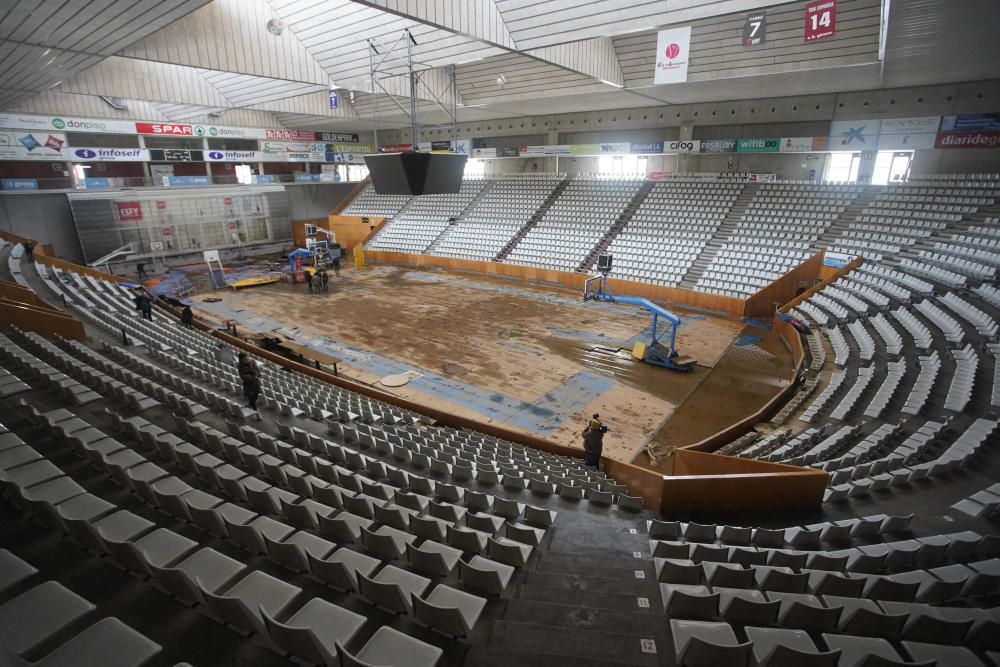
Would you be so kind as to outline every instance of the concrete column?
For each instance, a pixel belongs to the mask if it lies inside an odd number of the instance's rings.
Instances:
[[[143,168],[143,172],[144,178],[148,184],[155,185],[160,185],[160,184],[152,182],[152,178],[151,173],[150,166],[148,161],[142,163]],[[140,149],[145,149],[146,147],[144,135],[138,135],[138,144]]]
[[[212,174],[210,161],[204,161],[206,175],[209,177],[209,182],[211,183]],[[202,150],[205,155],[209,150],[207,137],[201,137]]]
[[[677,157],[677,169],[678,173],[688,173],[700,171],[700,157],[694,154],[679,154]],[[689,122],[680,124],[678,140],[683,141],[690,141],[693,137],[693,124]]]
[[[548,130],[546,140],[546,145],[556,145],[559,143],[558,136],[558,131],[554,130]]]

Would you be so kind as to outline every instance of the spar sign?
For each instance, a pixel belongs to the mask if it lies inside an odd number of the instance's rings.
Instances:
[[[163,135],[176,136],[195,136],[194,128],[192,125],[184,124],[137,122],[135,125],[136,133],[141,134]]]

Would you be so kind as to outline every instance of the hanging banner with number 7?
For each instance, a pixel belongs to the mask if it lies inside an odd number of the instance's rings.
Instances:
[[[809,42],[819,39],[834,36],[836,31],[836,0],[819,0],[806,5],[805,10],[805,22],[804,41]]]

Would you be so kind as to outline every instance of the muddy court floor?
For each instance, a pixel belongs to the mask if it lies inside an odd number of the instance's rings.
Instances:
[[[475,275],[377,267],[331,279],[328,294],[310,295],[304,285],[281,284],[233,292],[204,293],[193,298],[201,316],[217,320],[234,319],[255,333],[275,332],[342,358],[340,373],[406,398],[421,401],[456,414],[521,430],[567,446],[581,446],[580,432],[591,413],[599,412],[612,429],[605,440],[605,455],[643,465],[649,461],[639,453],[650,439],[671,447],[697,441],[757,403],[763,404],[780,388],[790,372],[790,355],[767,330],[752,328],[740,320],[673,308],[683,321],[677,336],[677,350],[698,360],[692,373],[680,373],[633,361],[629,353],[636,340],[649,340],[650,315],[633,306],[582,301],[580,294],[571,290]],[[384,376],[406,373],[412,378],[408,384],[390,389],[379,382]],[[739,345],[749,331],[756,344]],[[694,400],[704,404],[698,411],[688,405]]]

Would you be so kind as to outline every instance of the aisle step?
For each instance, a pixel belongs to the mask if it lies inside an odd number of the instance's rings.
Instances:
[[[627,635],[588,629],[577,629],[501,620],[495,622],[489,648],[500,647],[521,651],[530,651],[544,646],[547,653],[609,662],[620,665],[655,665],[659,663],[657,653],[644,653],[642,639],[653,639],[659,652],[665,650],[668,645],[665,631],[652,637],[642,638],[636,635]]]

